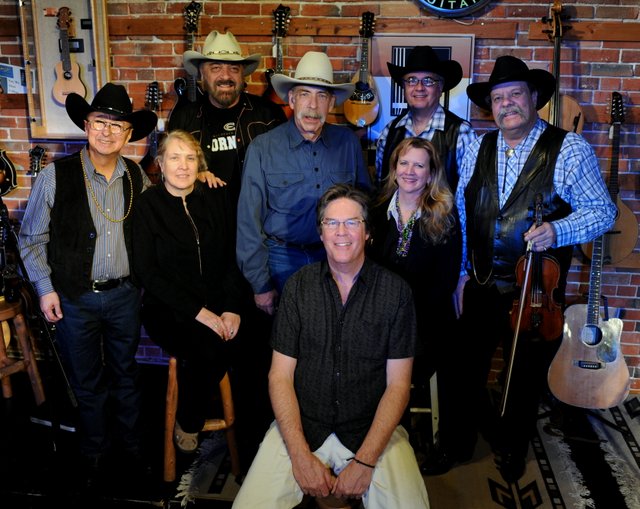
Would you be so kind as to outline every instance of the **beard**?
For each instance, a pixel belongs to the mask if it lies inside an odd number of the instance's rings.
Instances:
[[[224,108],[229,107],[235,104],[244,88],[244,81],[239,84],[231,81],[221,81],[213,84],[208,91],[213,100]],[[220,86],[224,86],[226,85],[233,85],[234,89],[221,89]]]

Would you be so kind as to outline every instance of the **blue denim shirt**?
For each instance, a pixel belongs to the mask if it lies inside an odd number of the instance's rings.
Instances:
[[[335,183],[350,183],[367,190],[371,188],[370,176],[364,162],[360,141],[350,129],[326,123],[319,138],[315,142],[305,141],[292,119],[272,130],[255,138],[248,147],[243,172],[238,208],[237,239],[237,256],[238,264],[256,294],[271,290],[273,286],[268,266],[268,248],[265,242],[269,237],[293,244],[312,244],[320,241],[316,225],[316,204],[323,193]]]

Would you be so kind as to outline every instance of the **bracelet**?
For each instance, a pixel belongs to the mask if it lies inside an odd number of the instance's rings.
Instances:
[[[371,469],[375,469],[375,465],[372,465],[359,460],[355,457],[353,457],[349,459],[352,460],[356,462],[356,463],[369,468]]]

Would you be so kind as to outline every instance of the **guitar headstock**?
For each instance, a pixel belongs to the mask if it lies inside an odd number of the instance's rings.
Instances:
[[[612,92],[611,103],[611,124],[620,124],[624,122],[624,108],[623,99],[621,94],[617,92]]]
[[[553,5],[550,7],[549,16],[542,18],[542,22],[550,25],[550,29],[542,31],[547,34],[551,42],[559,40],[563,37],[563,31],[571,28],[572,27],[563,25],[563,21],[569,19],[569,16],[563,14],[563,8],[561,2],[558,0],[554,0]]]
[[[60,7],[57,14],[57,27],[61,30],[66,30],[70,27],[71,23],[71,10],[67,7]]]
[[[26,173],[33,176],[37,176],[41,169],[44,167],[46,158],[45,155],[46,150],[41,146],[37,145],[29,150],[30,166],[29,171]]]
[[[145,106],[152,111],[158,111],[160,108],[161,98],[160,96],[159,85],[157,81],[153,81],[148,85],[146,93]]]
[[[362,14],[361,25],[359,33],[363,37],[368,38],[372,37],[374,33],[375,23],[375,13],[367,11]]]
[[[197,32],[197,26],[199,17],[202,9],[202,5],[194,0],[192,0],[184,9],[184,16],[185,20],[184,27],[185,31],[190,34]]]
[[[274,25],[273,34],[277,37],[285,37],[287,33],[290,20],[290,9],[288,6],[284,6],[281,4],[273,11],[274,19]]]

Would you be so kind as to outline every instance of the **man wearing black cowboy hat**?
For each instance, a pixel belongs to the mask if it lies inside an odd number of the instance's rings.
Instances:
[[[476,137],[471,125],[440,105],[441,94],[456,87],[463,77],[462,67],[455,60],[441,60],[431,46],[416,46],[407,55],[404,66],[387,63],[390,76],[403,90],[408,109],[391,121],[383,130],[377,142],[376,159],[376,180],[379,187],[388,174],[391,154],[400,141],[408,137],[419,137],[433,142],[444,164],[449,184],[454,193],[458,179],[458,171],[465,149]]]
[[[87,135],[87,144],[78,152],[47,165],[35,180],[20,230],[20,252],[29,277],[38,293],[40,308],[47,320],[56,325],[56,337],[71,386],[78,402],[78,431],[80,452],[83,458],[81,474],[86,476],[87,488],[99,481],[100,467],[114,442],[120,446],[129,466],[141,466],[140,407],[141,403],[136,356],[140,333],[139,309],[140,293],[130,280],[131,230],[131,209],[137,197],[151,182],[137,163],[119,155],[126,143],[144,138],[154,129],[158,117],[149,110],[133,111],[130,98],[122,85],[108,83],[96,93],[91,105],[77,93],[68,94],[65,105],[69,117]]]
[[[462,164],[456,197],[463,234],[463,265],[456,295],[456,303],[462,330],[459,340],[461,384],[460,394],[468,404],[459,417],[457,435],[461,447],[473,448],[482,415],[493,415],[487,412],[485,387],[492,357],[499,343],[503,342],[505,359],[509,359],[513,334],[509,319],[514,300],[520,298],[520,290],[516,286],[516,262],[529,250],[553,255],[561,268],[558,286],[553,295],[555,301],[562,305],[573,245],[590,241],[606,232],[613,224],[616,211],[602,178],[594,151],[581,136],[550,125],[539,118],[537,111],[545,105],[555,91],[555,79],[548,71],[530,68],[520,59],[507,55],[498,58],[488,81],[471,84],[467,88],[468,97],[480,108],[491,111],[498,128],[475,141],[466,152]],[[548,367],[559,345],[559,337],[545,342],[533,323],[521,327],[505,406],[490,426],[497,466],[505,481],[514,482],[524,475],[529,441],[535,430],[540,393],[545,390]],[[537,227],[533,212],[538,202],[542,223]]]

